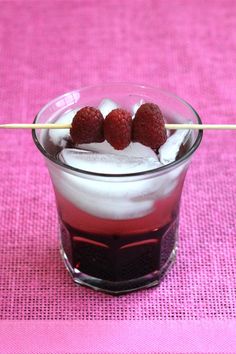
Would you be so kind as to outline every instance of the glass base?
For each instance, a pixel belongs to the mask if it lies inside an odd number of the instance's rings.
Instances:
[[[162,279],[173,264],[176,258],[177,248],[177,241],[176,241],[173,249],[168,259],[161,269],[157,270],[139,278],[132,279],[124,281],[112,281],[104,280],[90,276],[81,272],[77,268],[72,268],[70,263],[61,245],[60,251],[66,267],[73,279],[75,283],[79,285],[86,286],[95,290],[104,292],[113,295],[121,295],[130,292],[151,287],[158,286]]]

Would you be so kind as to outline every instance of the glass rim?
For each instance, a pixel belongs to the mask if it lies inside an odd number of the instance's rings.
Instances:
[[[43,155],[49,160],[59,166],[71,171],[86,175],[101,177],[118,178],[126,177],[131,177],[147,175],[152,175],[156,173],[167,171],[182,164],[185,161],[194,153],[200,144],[202,139],[203,134],[203,130],[198,130],[198,134],[196,139],[194,143],[188,151],[180,158],[169,164],[149,170],[145,171],[131,173],[115,174],[104,173],[87,171],[82,169],[76,168],[66,164],[49,153],[42,145],[37,137],[36,130],[38,129],[32,129],[32,134],[33,140],[36,146]],[[101,84],[86,86],[79,89],[72,90],[54,98],[44,105],[41,109],[36,115],[34,119],[33,124],[37,123],[37,120],[39,117],[51,104],[59,99],[62,99],[73,93],[77,92],[86,91],[90,89],[93,89],[115,85],[116,86],[125,86],[129,85],[145,89],[157,90],[162,93],[179,101],[186,106],[192,111],[195,116],[197,120],[197,124],[202,124],[201,118],[196,111],[188,102],[174,94],[160,88],[148,85],[140,84],[129,82],[115,82],[111,83]]]

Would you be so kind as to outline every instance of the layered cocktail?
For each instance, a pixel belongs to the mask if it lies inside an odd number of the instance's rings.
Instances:
[[[73,127],[79,130],[60,129],[36,130],[33,134],[35,142],[45,157],[54,187],[59,219],[59,231],[62,255],[66,265],[75,282],[114,294],[118,294],[158,284],[175,259],[178,237],[179,210],[181,193],[190,158],[201,141],[201,133],[192,130],[164,131],[164,137],[159,133],[149,136],[147,132],[154,131],[147,105],[158,105],[165,122],[173,123],[200,122],[196,112],[185,102],[169,94],[154,88],[125,84],[113,84],[74,91],[57,98],[44,107],[36,117],[36,122],[65,123],[73,123],[77,113],[87,107],[92,107],[104,117],[105,135],[97,136],[94,141],[80,140],[83,133],[77,123]],[[85,124],[85,137],[89,136],[95,124],[89,117],[89,109],[81,120]],[[112,111],[115,117],[111,125],[107,124]],[[137,116],[142,114],[139,124],[134,123]],[[159,139],[161,144],[155,145],[155,136]],[[143,134],[148,135],[146,140]],[[129,142],[126,136],[130,136]]]

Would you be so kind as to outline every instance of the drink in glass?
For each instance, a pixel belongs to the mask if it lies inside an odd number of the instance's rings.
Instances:
[[[128,147],[120,151],[113,149],[108,142],[74,145],[68,129],[60,129],[40,130],[33,130],[34,141],[45,158],[55,192],[59,223],[59,234],[61,253],[67,268],[76,283],[113,294],[118,294],[157,285],[174,262],[178,243],[178,233],[180,202],[184,180],[192,155],[199,145],[202,137],[202,132],[193,130],[168,132],[168,138],[165,144],[157,151],[134,141]],[[82,107],[91,106],[100,108],[104,116],[116,107],[122,107],[134,113],[143,102],[152,102],[158,104],[167,123],[201,123],[198,115],[190,105],[175,96],[155,88],[128,84],[112,84],[90,87],[70,92],[51,101],[39,112],[35,119],[36,123],[71,123],[76,112]]]

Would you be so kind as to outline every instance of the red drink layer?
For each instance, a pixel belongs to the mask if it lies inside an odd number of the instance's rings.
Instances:
[[[56,195],[60,222],[61,237],[62,247],[70,267],[75,272],[81,272],[90,276],[101,279],[111,281],[125,281],[142,277],[153,272],[161,272],[175,248],[178,227],[179,191],[182,187],[183,177],[179,180],[179,184],[169,196],[161,200],[156,201],[153,211],[142,217],[133,219],[121,220],[114,220],[97,217],[89,214],[76,207],[69,201],[56,191]]]

